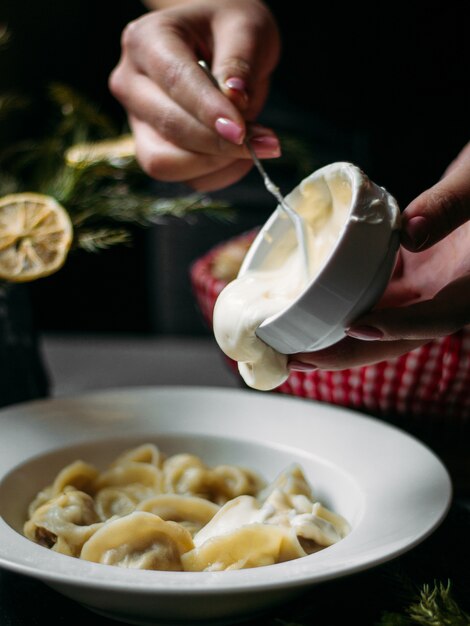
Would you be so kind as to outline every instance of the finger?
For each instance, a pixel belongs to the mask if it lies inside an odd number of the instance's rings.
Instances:
[[[381,310],[362,317],[353,324],[347,331],[348,336],[367,341],[386,342],[393,342],[397,340],[428,340],[439,337],[450,335],[470,323],[470,276],[466,275],[454,281],[441,290],[436,296],[431,299],[413,304],[408,306]]]
[[[168,182],[178,182],[203,176],[228,166],[234,161],[230,158],[223,158],[210,155],[204,155],[187,151],[164,140],[152,126],[134,116],[130,116],[129,120],[136,142],[136,157],[142,168],[148,175],[157,180]]]
[[[422,250],[431,246],[470,219],[470,144],[468,144],[449,168],[443,179],[415,199],[406,209],[403,213],[402,242],[405,247],[412,251]]]
[[[468,158],[470,155],[470,141],[461,151],[457,156],[448,166],[443,174],[442,178],[444,178],[458,167],[459,167],[463,160]]]
[[[242,145],[245,135],[245,125],[243,117],[234,104],[215,86],[198,65],[195,51],[199,46],[191,29],[186,28],[184,20],[174,18],[171,14],[163,14],[158,18],[139,26],[139,21],[130,25],[125,31],[123,39],[123,48],[129,51],[138,69],[156,83],[172,100],[207,127],[215,131],[226,140],[237,145]],[[151,30],[148,34],[143,33],[143,28]]]
[[[124,64],[120,71],[116,72],[113,83],[115,92],[119,94],[119,99],[130,113],[152,126],[163,139],[187,151],[223,156],[235,159],[251,159],[250,153],[245,146],[237,146],[223,139],[220,135],[204,126],[174,102],[156,85],[147,76],[130,71]],[[256,131],[257,140],[253,144],[256,153],[259,158],[268,158],[280,155],[279,141],[268,128],[257,126]]]
[[[251,168],[253,164],[244,160],[239,160],[213,173],[190,180],[184,181],[184,182],[197,191],[203,192],[210,191],[214,191],[218,189],[224,188],[235,183],[243,177]]]
[[[367,342],[347,337],[331,347],[316,352],[295,354],[289,358],[289,369],[301,371],[311,371],[318,369],[336,371],[359,366],[369,365],[397,357],[425,344],[428,340],[403,340],[391,342]]]
[[[243,12],[235,8],[232,11],[228,2],[223,11],[217,12],[213,19],[212,31],[214,36],[212,70],[221,87],[229,97],[238,96],[237,105],[244,111],[253,108],[253,101],[256,101],[257,115],[266,96],[266,84],[279,59],[280,47],[280,39],[277,26],[271,13],[265,5],[249,3]]]
[[[249,161],[243,160],[239,160],[208,175],[185,181],[190,186],[199,191],[212,191],[226,187],[239,181],[252,167],[253,164],[250,156]],[[276,150],[271,148],[272,142],[272,137],[266,134],[268,129],[258,124],[251,124],[248,129],[251,144],[256,154],[267,154],[261,158],[274,158],[281,155]],[[276,138],[275,142],[278,147],[277,139]]]

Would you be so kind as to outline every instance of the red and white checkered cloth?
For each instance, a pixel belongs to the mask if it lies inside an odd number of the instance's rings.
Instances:
[[[426,418],[428,425],[433,424],[457,422],[461,425],[470,425],[470,329],[466,328],[452,335],[434,340],[402,356],[375,364],[338,371],[324,371],[318,370],[311,372],[292,371],[286,381],[274,391],[349,407],[378,415]],[[190,272],[192,285],[198,305],[208,325],[212,328],[212,316],[216,298],[227,282],[215,278],[212,272],[213,259],[219,250],[230,242],[225,242],[213,248],[193,263]],[[231,240],[253,239],[255,233],[251,231]],[[228,359],[232,366],[236,365]]]

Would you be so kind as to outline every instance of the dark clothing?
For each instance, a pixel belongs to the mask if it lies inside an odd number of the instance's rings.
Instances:
[[[468,43],[469,7],[467,2],[452,1],[367,3],[356,2],[344,3],[324,2],[308,3],[268,0],[269,5],[278,19],[283,41],[281,62],[275,76],[275,89],[280,91],[291,101],[293,112],[297,106],[307,117],[320,117],[340,128],[345,133],[355,130],[362,133],[368,148],[365,166],[370,177],[399,197],[400,204],[407,203],[420,192],[437,181],[446,167],[470,138],[470,56]]]

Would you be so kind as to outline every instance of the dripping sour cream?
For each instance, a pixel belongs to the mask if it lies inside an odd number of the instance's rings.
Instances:
[[[241,376],[250,387],[261,390],[270,390],[282,384],[289,375],[288,354],[327,347],[344,337],[344,327],[375,302],[384,290],[392,271],[398,245],[399,210],[394,198],[383,189],[370,181],[361,170],[352,164],[340,162],[322,168],[305,179],[287,196],[290,206],[302,216],[306,225],[309,263],[309,281],[305,279],[302,255],[292,226],[282,211],[277,210],[262,229],[250,248],[237,278],[226,286],[217,299],[213,319],[214,334],[217,342],[226,355],[237,361]]]

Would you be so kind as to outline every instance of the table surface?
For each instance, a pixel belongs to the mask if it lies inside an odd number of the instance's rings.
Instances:
[[[325,626],[357,623],[363,626],[378,626],[385,611],[402,612],[410,596],[420,585],[451,581],[452,594],[462,608],[470,613],[470,499],[456,496],[447,517],[436,531],[419,545],[400,557],[367,571],[311,587],[298,599],[243,624],[247,626]],[[45,361],[49,371],[53,396],[69,395],[95,389],[134,385],[189,384],[237,387],[239,383],[225,365],[218,349],[211,338],[133,338],[44,336],[42,347]],[[99,616],[59,594],[37,580],[0,569],[0,626],[51,626],[74,623],[90,626],[111,626],[119,622]]]

